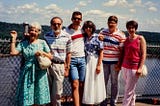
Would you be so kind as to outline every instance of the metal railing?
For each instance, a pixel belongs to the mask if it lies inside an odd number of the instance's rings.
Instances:
[[[6,52],[5,53],[7,54],[2,54],[2,52],[1,52],[0,57],[0,106],[14,106],[15,104],[14,98],[16,90],[17,82],[20,70],[21,62],[21,56],[12,56],[8,54],[9,52],[9,42],[10,44],[9,40],[7,43],[0,43],[0,51]],[[142,78],[140,78],[137,85],[136,90],[137,97],[142,98],[151,98],[155,97],[159,98],[160,96],[160,53],[160,44],[159,44],[155,46],[153,45],[149,45],[147,48],[147,56],[146,63],[148,70],[148,74],[146,77]],[[72,101],[71,95],[71,86],[69,81],[68,78],[65,78],[64,85],[63,96],[62,100],[65,102],[69,102]],[[119,86],[120,91],[119,93],[119,97],[123,97],[124,89],[124,82],[121,73],[119,81],[120,88]],[[110,83],[108,83],[108,96],[110,96],[110,92],[111,88],[110,87]],[[2,50],[2,48],[5,49],[7,50]],[[7,46],[3,45],[6,44]]]

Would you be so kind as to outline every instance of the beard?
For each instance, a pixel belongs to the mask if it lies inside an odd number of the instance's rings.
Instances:
[[[59,29],[55,30],[52,31],[55,33],[60,33],[62,31]]]

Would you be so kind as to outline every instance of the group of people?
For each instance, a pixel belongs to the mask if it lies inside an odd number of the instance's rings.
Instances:
[[[30,105],[34,106],[47,104],[50,106],[61,106],[61,98],[63,91],[63,85],[64,77],[69,77],[69,80],[71,83],[73,99],[74,106],[78,106],[87,105],[92,106],[101,104],[104,100],[107,106],[108,99],[107,94],[107,88],[109,77],[111,81],[111,90],[110,105],[115,106],[118,98],[118,91],[119,87],[118,82],[120,70],[124,73],[125,88],[124,93],[124,97],[123,101],[122,106],[135,106],[135,90],[136,84],[141,73],[143,64],[144,64],[146,57],[146,43],[144,37],[136,34],[136,31],[138,27],[138,23],[133,20],[127,22],[126,26],[129,36],[126,38],[125,34],[117,27],[118,23],[118,18],[115,16],[110,16],[107,23],[109,28],[101,30],[99,34],[95,34],[96,28],[94,23],[89,20],[84,22],[81,28],[82,16],[82,12],[76,11],[72,13],[71,19],[72,23],[62,31],[63,21],[60,17],[53,17],[50,22],[50,25],[52,30],[45,35],[44,36],[45,41],[37,38],[41,32],[41,27],[38,23],[34,23],[30,24],[28,33],[26,39],[22,40],[16,47],[16,43],[17,31],[11,31],[10,33],[12,37],[11,46],[11,55],[17,55],[21,53],[24,59],[23,68],[22,66],[21,70],[16,93],[16,102],[17,106],[26,106]],[[36,56],[43,55],[47,57],[52,61],[52,65],[47,69],[40,69]],[[56,57],[57,58],[62,61],[55,61]]]

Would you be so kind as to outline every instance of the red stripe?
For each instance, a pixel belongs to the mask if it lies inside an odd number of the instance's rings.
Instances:
[[[111,54],[113,55],[106,54],[108,55],[103,55],[104,58],[119,58],[119,55],[117,55]]]
[[[83,36],[83,34],[77,34],[79,35],[75,35],[71,37],[72,39],[73,40],[74,40],[78,38],[82,38]]]
[[[111,46],[104,46],[104,50],[116,51],[119,52],[119,48],[118,48]]]

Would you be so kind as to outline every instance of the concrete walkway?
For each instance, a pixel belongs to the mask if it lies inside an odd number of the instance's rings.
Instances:
[[[146,103],[136,102],[136,105],[134,106],[160,106],[160,104],[155,105],[153,104]],[[117,104],[117,106],[122,106],[121,102],[120,104]]]
[[[136,105],[134,106],[160,106],[160,100],[156,98],[152,98],[154,99],[144,99],[136,100]],[[118,103],[117,106],[122,106],[122,103]]]

